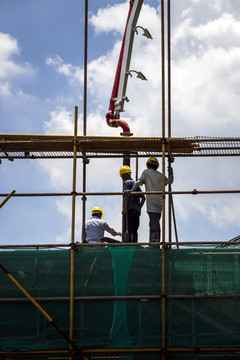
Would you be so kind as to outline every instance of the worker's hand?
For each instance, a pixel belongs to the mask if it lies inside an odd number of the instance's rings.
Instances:
[[[121,232],[117,232],[118,237],[119,236],[122,236],[122,233]]]
[[[133,190],[127,190],[125,191],[124,192],[125,197],[126,196],[130,194],[132,191]]]
[[[126,214],[126,210],[122,210],[122,215],[125,215]]]
[[[171,166],[172,165],[168,166],[168,170],[171,174],[173,171],[173,170]]]

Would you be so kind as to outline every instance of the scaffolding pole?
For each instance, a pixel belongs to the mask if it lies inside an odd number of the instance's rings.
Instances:
[[[77,137],[78,115],[78,108],[79,107],[75,106],[74,123],[74,142],[73,151],[74,155],[73,160],[73,173],[72,196],[72,216],[71,239],[71,253],[70,276],[70,315],[69,334],[70,340],[73,341],[74,319],[74,256],[75,252],[74,248],[75,238],[75,220],[76,198],[76,182],[77,160],[76,156],[77,152]],[[70,350],[72,350],[72,346],[70,343]]]
[[[84,49],[84,91],[83,112],[83,135],[86,136],[87,132],[87,72],[88,50],[88,0],[85,0],[85,28]],[[85,242],[85,232],[86,212],[86,203],[87,199],[85,195],[83,195],[82,198],[82,242]],[[83,185],[83,192],[86,192],[86,166],[88,162],[86,158],[84,159],[83,160],[83,164],[82,168],[83,172],[82,179]]]
[[[166,360],[166,302],[165,295],[166,291],[165,286],[165,258],[166,254],[165,243],[165,141],[162,141],[162,245],[163,243],[162,250],[162,360]],[[162,79],[161,77],[162,83],[162,138],[165,139],[165,79],[165,38],[164,26],[165,28],[164,19],[165,12],[164,9],[164,0],[162,0],[161,3],[161,55],[162,75]]]
[[[0,204],[0,208],[4,207],[3,206],[10,198],[11,197],[14,195],[16,191],[14,190],[12,190],[11,193],[9,193],[6,197]]]
[[[168,0],[167,3],[167,55],[168,53],[167,59],[168,57],[167,66],[167,83],[168,105],[168,138],[171,138],[171,4],[170,0]],[[168,198],[168,231],[169,241],[173,240],[172,239],[172,217],[173,203],[173,199],[171,195]],[[170,156],[168,159],[168,166],[170,166],[171,165]],[[171,184],[168,185],[168,190],[171,191]]]

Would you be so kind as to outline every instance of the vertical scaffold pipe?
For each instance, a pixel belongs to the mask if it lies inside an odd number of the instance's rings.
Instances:
[[[88,51],[88,0],[85,0],[85,22],[84,33],[85,31],[84,38],[84,90],[83,109],[83,135],[85,136],[87,132],[87,71]]]
[[[164,38],[165,34],[164,29],[165,26],[164,21],[164,17],[165,13],[164,8],[164,0],[162,0],[161,3],[161,49],[162,71],[162,139],[163,137],[162,146],[162,171],[163,177],[162,196],[163,200],[162,205],[162,248],[162,360],[166,360],[166,293],[165,278],[165,274],[166,268],[165,270],[166,263],[165,265],[166,258],[165,235],[165,185],[164,181],[165,177],[165,42]]]
[[[74,153],[73,160],[73,173],[72,196],[72,218],[71,241],[71,252],[70,275],[70,316],[69,337],[72,342],[73,340],[74,317],[74,256],[75,252],[73,246],[75,242],[75,219],[76,197],[76,180],[77,158],[77,135],[78,113],[78,108],[79,107],[75,106],[74,125],[74,140],[73,155]],[[70,350],[72,350],[72,346],[70,343]]]
[[[83,114],[83,135],[86,136],[87,132],[87,73],[88,45],[88,0],[85,0],[85,28],[84,49],[84,98],[83,107],[84,105]],[[86,210],[86,197],[85,194],[82,198],[82,242],[85,242],[85,232]],[[83,192],[86,192],[86,162],[87,161],[83,160]]]
[[[168,138],[172,137],[171,136],[171,0],[167,0],[167,49],[168,57],[167,61],[168,65],[168,79],[167,83],[168,95]],[[173,202],[173,198],[171,193],[168,197],[168,221],[169,227],[168,225],[169,242],[173,241],[172,240],[172,218]],[[168,186],[168,191],[171,192],[172,188],[170,183]],[[170,166],[171,165],[170,158],[168,160],[168,166]]]
[[[166,232],[165,225],[165,180],[164,182],[165,176],[165,141],[163,141],[162,144],[162,172],[163,176],[162,195],[162,360],[166,360],[166,253],[167,249],[165,245],[165,230]]]
[[[161,79],[162,83],[162,138],[165,138],[165,44],[164,33],[165,35],[164,28],[165,25],[164,20],[164,0],[162,0],[161,3],[161,53],[162,71],[162,75]]]

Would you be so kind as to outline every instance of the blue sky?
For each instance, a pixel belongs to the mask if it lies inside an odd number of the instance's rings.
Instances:
[[[79,107],[79,135],[82,135],[83,81],[84,0],[0,0],[0,132],[26,134],[73,134],[74,105]],[[240,90],[240,3],[234,0],[172,0],[172,26],[171,33],[172,55],[172,137],[205,136],[239,136]],[[128,1],[103,0],[99,1],[89,0],[89,18],[87,135],[118,136],[122,130],[108,127],[105,121],[128,10]],[[128,80],[127,95],[131,102],[125,104],[123,119],[127,121],[134,136],[161,136],[161,108],[160,25],[159,0],[145,0],[137,24],[148,28],[154,39],[149,41],[139,33],[135,38],[130,68],[142,71],[148,80],[142,81],[133,77]],[[70,242],[71,198],[19,198],[13,197],[0,211],[1,244],[21,244]],[[174,200],[179,239],[183,241],[228,240],[240,234],[239,195],[229,195],[175,196]],[[72,160],[16,160],[12,162],[4,160],[0,166],[0,193],[9,193],[13,188],[18,192],[70,192],[72,188]],[[176,159],[173,165],[175,178],[172,190],[224,190],[239,189],[239,158],[224,158]],[[120,191],[122,186],[118,173],[121,159],[92,160],[87,168],[87,191]],[[121,230],[121,198],[88,197],[87,206],[88,215],[93,206],[102,206],[105,218],[117,231]],[[139,234],[140,241],[148,241],[148,219],[145,206],[142,212]],[[77,199],[77,213],[76,240],[81,241],[81,198]],[[78,161],[78,175],[77,190],[82,191],[81,161]],[[140,163],[140,171],[145,168],[145,158]],[[134,160],[131,165],[134,171],[135,167]]]

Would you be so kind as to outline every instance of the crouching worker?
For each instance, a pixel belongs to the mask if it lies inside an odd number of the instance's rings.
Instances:
[[[99,207],[94,207],[91,212],[92,216],[88,221],[86,221],[85,227],[86,241],[89,243],[96,244],[102,242],[114,243],[119,241],[106,237],[104,237],[104,231],[110,232],[109,233],[113,236],[121,236],[121,232],[116,231],[107,224],[107,222],[101,219],[103,215],[102,209]]]

